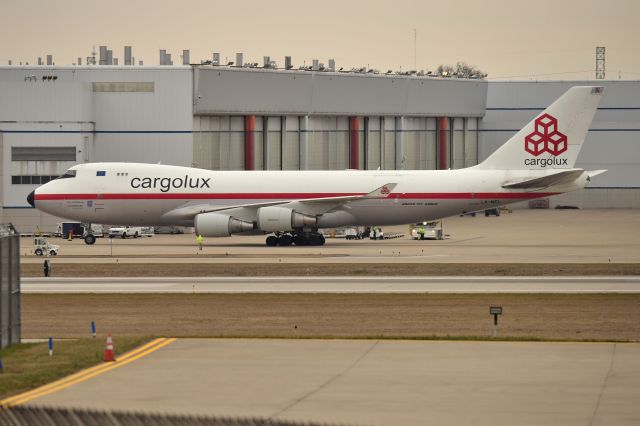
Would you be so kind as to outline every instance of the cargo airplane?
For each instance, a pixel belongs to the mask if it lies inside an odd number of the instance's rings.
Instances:
[[[266,239],[267,246],[323,245],[324,238],[318,229],[354,225],[395,225],[435,219],[583,189],[592,177],[605,171],[585,171],[574,166],[602,95],[602,87],[572,87],[485,160],[473,167],[451,170],[242,171],[216,171],[156,164],[116,163],[91,163],[75,165],[58,178],[39,187],[28,196],[29,204],[52,215],[83,222],[146,226],[157,225],[195,226],[196,233],[208,237],[224,237],[236,233],[272,233]],[[89,234],[84,242],[91,244],[96,240]]]

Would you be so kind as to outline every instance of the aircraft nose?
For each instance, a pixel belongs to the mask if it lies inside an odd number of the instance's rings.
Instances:
[[[35,207],[34,199],[35,195],[35,191],[34,189],[27,197],[27,202],[33,207]]]

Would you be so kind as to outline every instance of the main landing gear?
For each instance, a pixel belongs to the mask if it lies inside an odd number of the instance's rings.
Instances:
[[[300,246],[321,246],[325,244],[325,237],[320,233],[316,231],[311,232],[293,231],[295,232],[277,233],[266,238],[266,245],[270,247],[279,246],[289,246],[293,245]]]

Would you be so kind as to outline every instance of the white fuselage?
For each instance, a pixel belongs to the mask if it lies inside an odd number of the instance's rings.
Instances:
[[[403,224],[440,218],[583,188],[586,183],[586,175],[569,184],[546,188],[542,190],[505,189],[501,186],[507,181],[543,176],[548,172],[543,170],[492,170],[472,168],[456,170],[421,171],[214,171],[175,166],[127,163],[95,163],[75,166],[76,176],[52,181],[38,188],[35,193],[36,208],[54,215],[83,222],[131,225],[193,225],[194,212],[223,210],[238,219],[250,222],[257,220],[254,205],[367,194],[374,189],[390,183],[398,184],[388,196],[358,200],[338,205],[319,216],[317,224],[320,228],[350,225],[384,225]]]

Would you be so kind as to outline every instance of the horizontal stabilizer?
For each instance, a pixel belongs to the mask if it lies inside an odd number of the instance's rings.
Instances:
[[[589,178],[592,178],[599,175],[604,173],[608,171],[607,169],[603,169],[601,170],[587,171]]]
[[[584,169],[572,169],[540,177],[523,180],[516,182],[509,182],[502,185],[503,188],[510,189],[527,189],[546,188],[554,185],[558,185],[573,182],[584,173]]]

